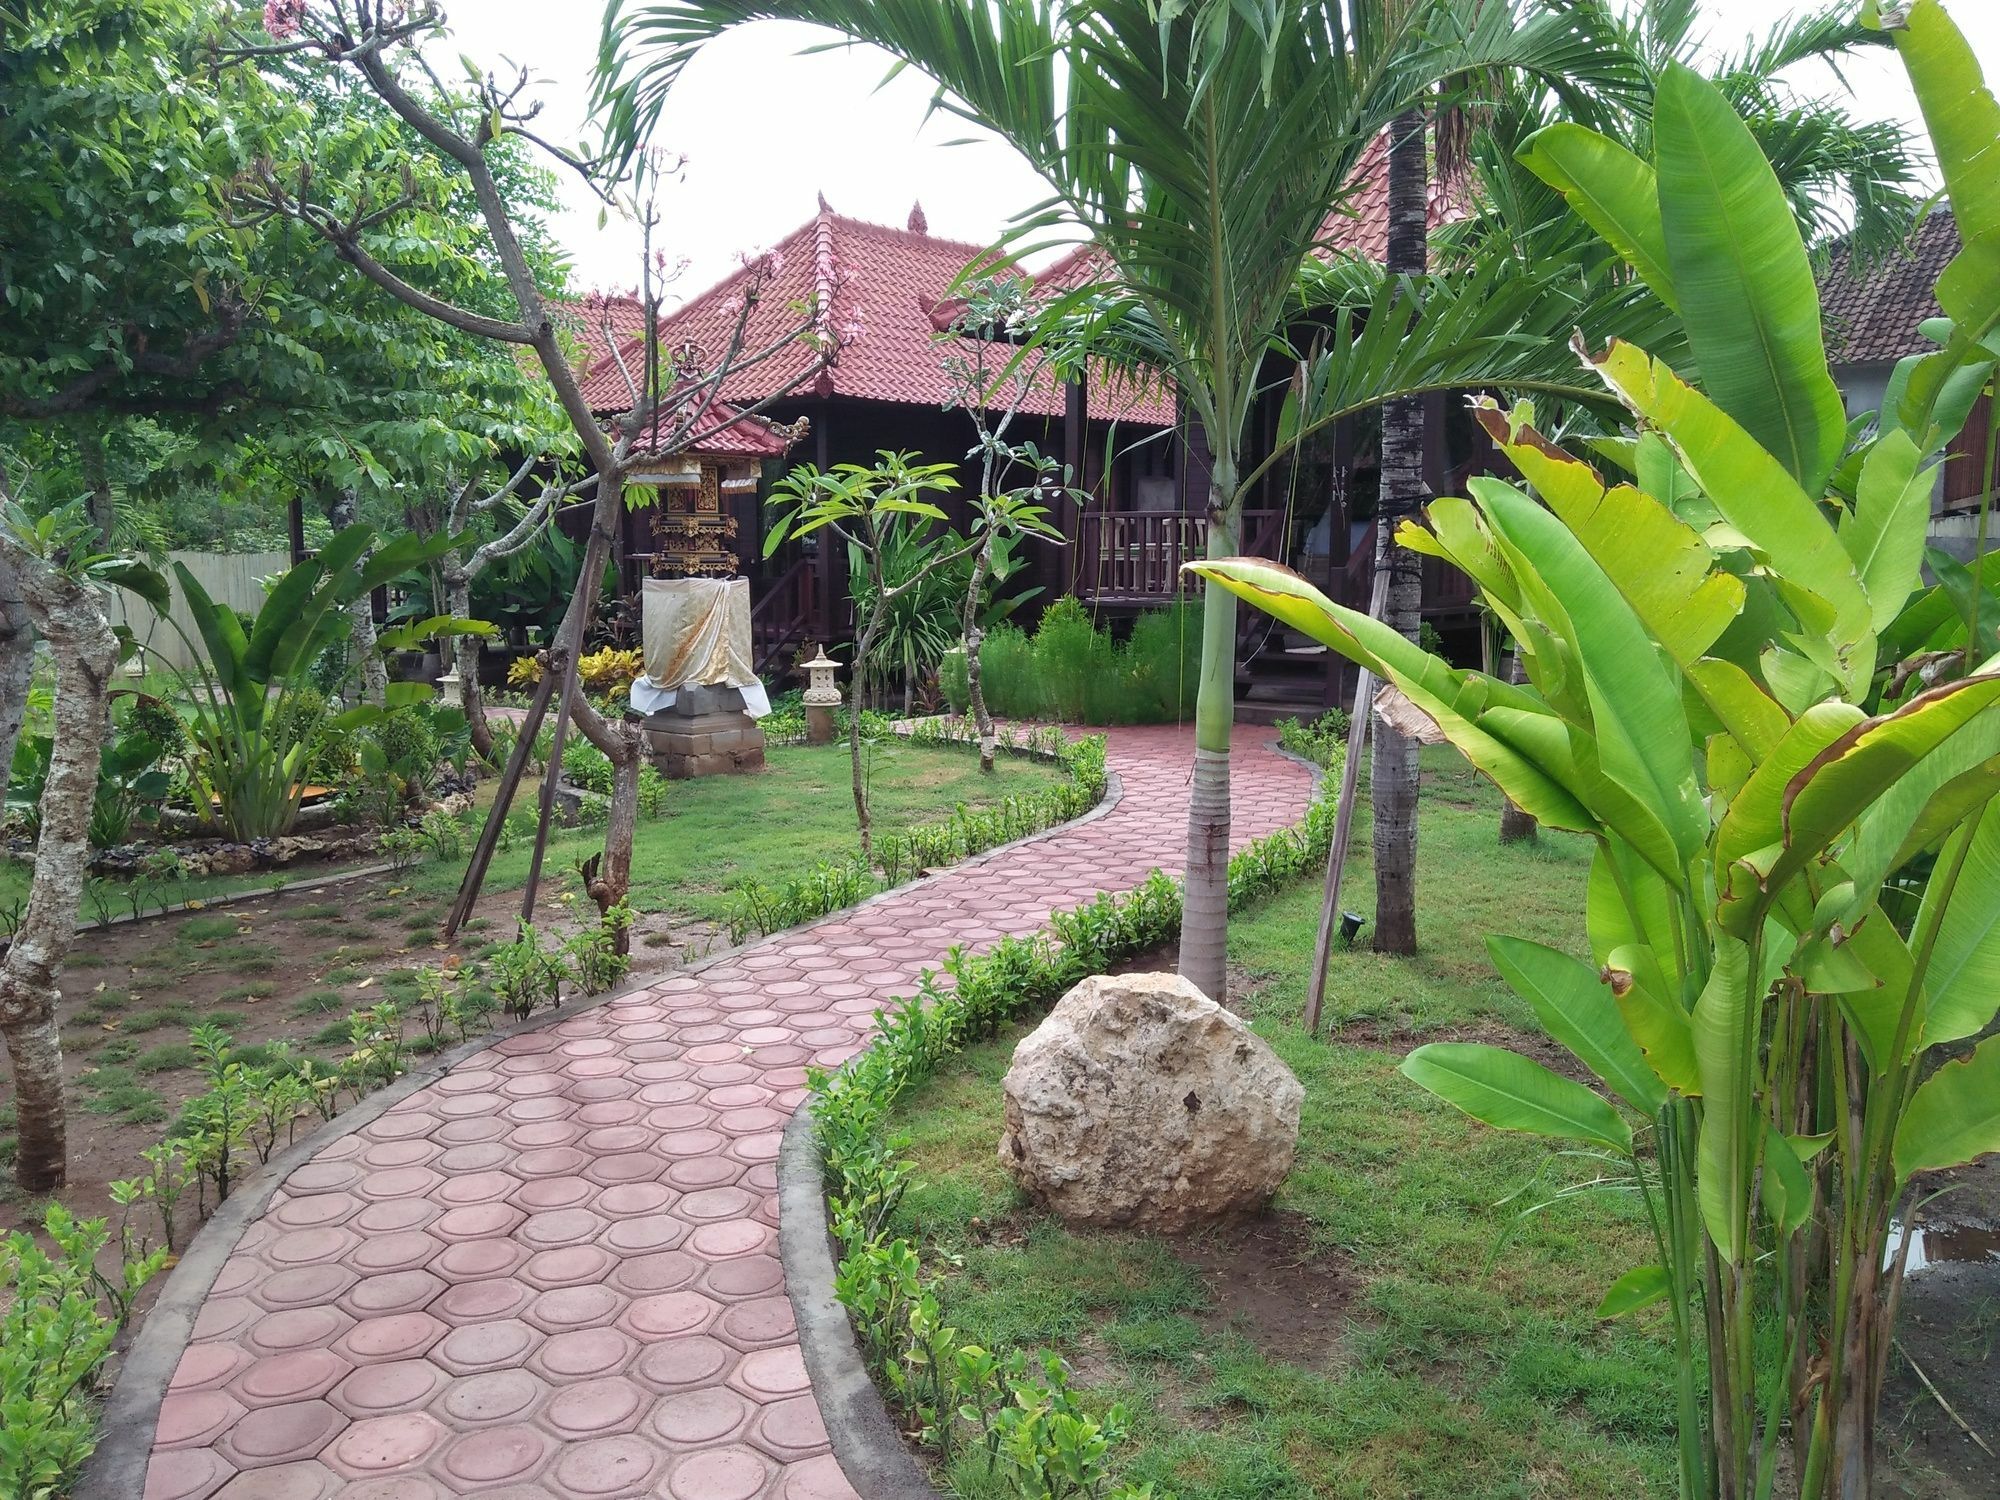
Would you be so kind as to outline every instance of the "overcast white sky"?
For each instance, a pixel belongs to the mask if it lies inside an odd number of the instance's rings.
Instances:
[[[655,142],[689,158],[682,181],[662,194],[666,249],[691,262],[678,291],[689,295],[731,270],[737,253],[770,245],[811,215],[822,190],[835,210],[899,226],[920,200],[934,234],[985,242],[997,235],[1011,214],[1042,200],[1039,181],[1001,144],[949,145],[972,132],[955,117],[924,118],[931,88],[909,72],[878,89],[889,65],[882,54],[860,49],[800,55],[829,34],[810,27],[763,22],[713,43],[682,76]],[[558,135],[580,128],[597,41],[599,0],[446,0],[458,48],[484,64],[504,58],[528,62],[544,80],[545,124]],[[622,287],[637,281],[637,235],[615,218],[600,232],[596,200],[573,181],[564,188],[569,208],[558,227],[584,284]],[[1915,105],[1894,55],[1872,55],[1847,72],[1863,115],[1914,120]],[[1711,41],[1728,48],[1801,7],[1799,0],[1705,0]],[[1991,0],[1958,0],[1949,7],[1978,52],[1990,84],[2000,85],[2000,7]]]

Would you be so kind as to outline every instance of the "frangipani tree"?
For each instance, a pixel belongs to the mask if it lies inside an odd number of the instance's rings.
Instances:
[[[1402,544],[1461,566],[1520,645],[1528,684],[1449,666],[1271,564],[1238,558],[1196,569],[1398,685],[1478,768],[1542,822],[1597,841],[1586,907],[1591,962],[1515,938],[1490,939],[1494,963],[1552,1034],[1597,1076],[1593,1090],[1501,1048],[1445,1042],[1411,1052],[1404,1073],[1488,1124],[1571,1140],[1608,1160],[1645,1202],[1658,1256],[1608,1287],[1606,1316],[1665,1302],[1680,1356],[1680,1494],[1691,1498],[1769,1496],[1787,1431],[1802,1497],[1860,1500],[1871,1492],[1875,1428],[1918,1175],[2000,1149],[2000,1037],[1947,1062],[1993,1022],[2000,991],[2000,668],[1978,601],[1993,588],[1985,561],[1927,588],[1920,569],[1937,455],[1994,369],[1986,344],[2000,318],[2000,109],[1937,0],[1918,0],[1894,31],[1931,130],[1966,245],[1938,286],[1952,321],[1941,350],[1900,369],[1879,436],[1853,445],[1827,365],[1810,266],[1777,178],[1723,94],[1679,67],[1661,76],[1651,162],[1573,126],[1539,137],[1526,155],[1684,317],[1706,390],[1630,343],[1577,353],[1630,414],[1629,481],[1607,478],[1536,433],[1530,408],[1478,412],[1530,488],[1487,478],[1401,530]],[[1760,1336],[1775,1310],[1783,1337]]]
[[[1144,360],[1169,379],[1204,432],[1213,461],[1206,513],[1210,556],[1237,550],[1245,487],[1241,454],[1264,363],[1283,327],[1297,274],[1362,152],[1383,126],[1442,79],[1473,70],[1533,64],[1557,77],[1587,69],[1592,50],[1566,16],[1527,17],[1513,0],[1311,0],[1306,5],[1086,0],[615,0],[607,6],[600,88],[614,142],[630,150],[647,134],[680,70],[715,36],[762,18],[809,21],[882,48],[938,83],[938,107],[989,128],[1020,153],[1049,186],[1049,203],[1017,223],[1009,239],[1021,247],[1048,233],[1088,237],[1105,256],[1109,294],[1150,337]],[[1218,1000],[1225,991],[1230,730],[1234,707],[1235,603],[1224,590],[1206,598],[1180,970]]]

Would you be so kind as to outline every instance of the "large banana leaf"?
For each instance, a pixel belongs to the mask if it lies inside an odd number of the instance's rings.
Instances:
[[[1785,852],[1765,874],[1766,884],[1775,890],[1824,850],[1866,810],[1928,758],[1981,717],[1992,721],[1994,704],[2000,703],[2000,675],[1968,677],[1921,694],[1890,713],[1853,726],[1800,769],[1782,791],[1782,821]]]
[[[1848,703],[1832,701],[1814,706],[1793,723],[1783,739],[1759,765],[1731,803],[1718,828],[1715,843],[1718,919],[1723,930],[1744,939],[1757,930],[1777,892],[1766,885],[1767,877],[1783,855],[1784,818],[1787,792],[1794,778],[1865,718],[1860,709]]]
[[[1682,864],[1696,852],[1707,829],[1687,747],[1690,738],[1680,691],[1640,621],[1571,531],[1555,516],[1513,488],[1497,480],[1473,480],[1472,488],[1496,533],[1513,547],[1523,564],[1514,568],[1524,585],[1545,590],[1569,621],[1566,634],[1583,665],[1598,767],[1611,784],[1635,797],[1668,834]],[[1545,621],[1556,617],[1551,609],[1537,610]],[[1588,774],[1587,756],[1576,756]]]
[[[1854,510],[1844,518],[1838,532],[1870,599],[1874,626],[1879,632],[1898,617],[1919,579],[1936,469],[1921,467],[1921,456],[1908,434],[1899,430],[1883,434],[1869,449],[1860,469]]]
[[[1893,1152],[1898,1181],[1906,1181],[1917,1172],[1961,1166],[2000,1149],[2000,1037],[1986,1039],[1966,1060],[1946,1063],[1917,1089],[1897,1128]]]
[[[2000,1001],[2000,804],[1988,801],[1970,832],[1964,867],[1944,908],[1925,978],[1929,1009],[1922,1040],[1930,1046],[1979,1034],[1993,1018]],[[1934,874],[1919,913],[1917,930],[1922,932],[1935,904],[1943,898],[1940,874]],[[1939,860],[1940,873],[1950,861],[1948,856]]]
[[[1621,484],[1608,489],[1597,472],[1526,427],[1513,432],[1496,409],[1479,409],[1478,419],[1540,496],[1562,520],[1668,654],[1683,667],[1704,655],[1743,606],[1744,590],[1740,579],[1713,570],[1713,554],[1697,533],[1653,497]]]
[[[1406,1056],[1399,1070],[1412,1081],[1480,1121],[1499,1128],[1585,1142],[1629,1154],[1632,1145],[1630,1128],[1612,1105],[1586,1087],[1506,1049],[1473,1043],[1434,1043],[1417,1048]]]
[[[1620,144],[1594,130],[1569,122],[1558,122],[1534,134],[1519,151],[1519,160],[1534,174],[1564,197],[1578,215],[1625,259],[1665,305],[1680,310],[1670,267],[1654,168]]]
[[[1743,1039],[1759,1021],[1748,993],[1750,969],[1748,948],[1741,940],[1720,937],[1710,976],[1693,1010],[1692,1031],[1704,1102],[1698,1146],[1700,1165],[1697,1186],[1698,1203],[1709,1235],[1722,1257],[1734,1265],[1744,1253],[1743,1230],[1734,1209],[1747,1198],[1753,1139],[1748,1131],[1749,1095],[1755,1081],[1746,1070],[1751,1051]]]
[[[1736,109],[1719,90],[1683,65],[1669,64],[1658,81],[1653,122],[1660,212],[1671,273],[1705,390],[1711,399],[1780,462],[1809,496],[1820,495],[1845,443],[1846,414],[1825,355],[1817,287],[1791,207],[1775,173]]]
[[[1772,561],[1779,579],[1793,585],[1793,603],[1806,596],[1823,604],[1831,665],[1849,696],[1858,697],[1867,689],[1875,664],[1872,610],[1852,561],[1816,502],[1779,462],[1726,413],[1664,365],[1631,346],[1614,342],[1592,365],[1635,414],[1658,428],[1706,495],[1729,522]]]
[[[1582,832],[1595,832],[1598,823],[1572,792],[1552,772],[1479,725],[1474,718],[1478,704],[1458,705],[1470,675],[1450,668],[1388,626],[1331,601],[1290,569],[1257,557],[1190,561],[1185,568],[1219,585],[1395,685],[1436,722],[1453,744],[1520,806],[1549,826]],[[1505,695],[1532,712],[1536,700],[1481,676],[1476,685],[1486,693]]]
[[[1496,967],[1514,991],[1531,1007],[1549,1035],[1576,1055],[1603,1082],[1636,1110],[1651,1115],[1665,1102],[1666,1092],[1624,1024],[1610,987],[1591,966],[1555,949],[1515,937],[1489,936],[1486,947]]]

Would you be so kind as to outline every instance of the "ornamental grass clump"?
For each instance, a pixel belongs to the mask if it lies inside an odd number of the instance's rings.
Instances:
[[[1983,554],[1969,567],[1924,549],[1938,459],[1996,370],[1982,336],[2000,320],[2000,109],[1936,0],[1917,0],[1893,31],[1933,136],[1965,245],[1940,282],[1939,351],[1899,365],[1872,435],[1855,439],[1828,368],[1811,265],[1778,181],[1726,97],[1682,67],[1658,81],[1651,164],[1578,125],[1556,125],[1529,142],[1523,161],[1564,195],[1684,321],[1703,389],[1630,343],[1577,353],[1631,419],[1627,438],[1597,447],[1628,471],[1607,477],[1537,432],[1531,408],[1476,410],[1524,484],[1482,478],[1397,532],[1400,544],[1459,566],[1519,646],[1527,684],[1453,667],[1275,565],[1247,558],[1195,564],[1197,571],[1393,683],[1526,813],[1597,842],[1587,899],[1588,961],[1514,937],[1488,940],[1494,964],[1541,1022],[1597,1079],[1593,1089],[1505,1049],[1463,1042],[1422,1046],[1402,1063],[1406,1076],[1487,1124],[1569,1140],[1600,1163],[1602,1184],[1643,1201],[1656,1255],[1605,1286],[1604,1317],[1662,1305],[1678,1352],[1679,1494],[1736,1500],[1773,1494],[1784,1445],[1803,1500],[1861,1500],[1872,1492],[1877,1418],[1922,1176],[2000,1149],[2000,1036],[1983,1040],[2000,1005],[2000,567]]]

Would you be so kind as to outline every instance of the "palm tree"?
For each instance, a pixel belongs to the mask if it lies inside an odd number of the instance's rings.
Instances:
[[[1092,240],[1109,263],[1106,297],[1151,334],[1150,363],[1170,378],[1213,453],[1207,510],[1207,552],[1220,558],[1237,552],[1246,482],[1241,459],[1246,425],[1261,390],[1259,371],[1284,327],[1298,273],[1366,144],[1445,76],[1534,64],[1558,78],[1579,64],[1579,33],[1566,18],[1538,15],[1526,24],[1514,0],[1307,0],[1304,4],[1087,0],[608,0],[598,94],[614,152],[638,148],[679,71],[714,36],[760,18],[813,22],[884,49],[938,84],[937,106],[987,127],[1018,150],[1049,186],[1049,202],[1016,223],[1008,238],[1017,245],[1057,230]],[[1206,592],[1179,970],[1212,997],[1223,997],[1236,618],[1233,596],[1214,588]]]

